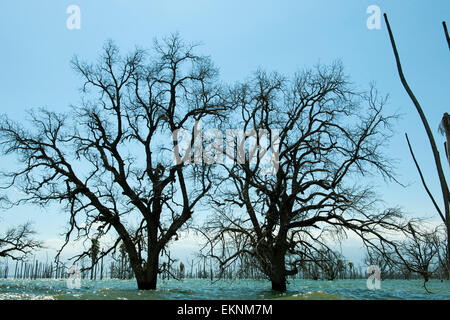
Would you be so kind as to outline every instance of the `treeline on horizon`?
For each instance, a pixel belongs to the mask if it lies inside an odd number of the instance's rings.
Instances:
[[[70,267],[75,266],[80,270],[78,276],[83,280],[102,280],[113,279],[126,280],[135,279],[134,273],[127,257],[126,252],[122,251],[117,255],[102,257],[99,263],[92,266],[93,261],[84,258],[76,264],[57,262],[52,263],[46,262],[41,262],[34,257],[26,260],[10,261],[6,260],[0,266],[0,279],[28,279],[32,280],[43,279],[67,279],[75,276],[70,271]],[[303,263],[298,273],[289,277],[288,279],[301,279],[324,280],[332,281],[342,279],[366,279],[372,274],[366,272],[369,266],[379,266],[381,280],[394,279],[407,280],[423,278],[420,274],[412,272],[407,267],[400,265],[389,265],[386,261],[373,259],[367,254],[361,264],[356,265],[342,256],[320,261],[320,266],[316,263]],[[219,280],[253,279],[262,280],[268,278],[255,264],[255,262],[244,258],[233,263],[224,270],[219,267],[211,257],[197,257],[189,259],[185,264],[177,259],[172,259],[167,251],[166,261],[162,263],[159,275],[159,280],[207,279],[212,282]],[[429,279],[446,279],[446,271],[443,265],[438,266],[432,266],[433,270],[430,274]]]

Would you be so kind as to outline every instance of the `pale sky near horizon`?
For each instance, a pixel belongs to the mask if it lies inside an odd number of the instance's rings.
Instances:
[[[408,187],[375,179],[379,193],[389,206],[400,206],[411,216],[430,217],[434,222],[439,220],[430,200],[426,196],[409,153],[404,136],[407,131],[430,188],[442,204],[435,167],[424,129],[418,115],[400,83],[384,20],[380,30],[369,30],[365,24],[369,15],[365,10],[371,5],[377,5],[388,14],[407,79],[424,109],[442,155],[444,138],[437,131],[443,113],[448,111],[450,53],[443,32],[442,21],[450,21],[450,0],[422,1],[351,0],[343,1],[324,0],[304,1],[231,0],[227,1],[199,0],[190,1],[98,0],[54,0],[38,1],[10,0],[0,2],[0,112],[16,120],[22,120],[27,109],[44,106],[54,111],[63,111],[80,101],[79,89],[81,81],[68,64],[74,55],[89,61],[95,60],[106,39],[113,39],[125,54],[136,45],[149,49],[155,37],[159,38],[178,31],[185,40],[203,43],[199,51],[210,56],[220,70],[221,79],[226,82],[240,81],[259,68],[291,75],[299,69],[340,59],[352,82],[365,89],[373,81],[382,94],[390,94],[388,110],[404,115],[396,124],[396,132],[388,150],[388,156],[397,160],[398,179]],[[67,217],[52,209],[45,210],[29,207],[0,212],[0,231],[28,220],[34,221],[40,238],[54,243],[64,229]],[[79,5],[81,12],[81,29],[69,30],[66,26],[67,15],[66,10],[69,5]],[[445,171],[450,178],[446,159],[442,156]],[[349,251],[356,259],[360,251]]]

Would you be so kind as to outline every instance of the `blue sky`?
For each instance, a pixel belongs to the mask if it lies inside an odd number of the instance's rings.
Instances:
[[[369,30],[366,26],[368,5],[376,5],[389,15],[407,79],[423,107],[436,137],[438,146],[442,147],[443,139],[436,131],[443,113],[448,111],[450,58],[441,23],[450,17],[450,0],[423,1],[335,0],[298,1],[234,0],[223,1],[203,0],[184,1],[104,0],[88,1],[82,0],[0,1],[0,111],[17,120],[23,119],[27,109],[44,106],[56,111],[68,110],[69,105],[79,102],[80,80],[70,68],[69,61],[75,54],[86,60],[94,60],[107,39],[113,39],[125,53],[136,46],[151,48],[152,40],[178,31],[185,40],[204,43],[200,52],[210,55],[221,71],[221,78],[227,82],[242,80],[258,68],[290,74],[301,68],[340,59],[353,82],[359,86],[366,87],[373,81],[382,94],[390,94],[389,109],[404,115],[396,124],[397,132],[388,151],[390,157],[397,159],[399,178],[408,188],[376,180],[381,195],[388,205],[399,205],[412,216],[428,216],[438,220],[431,203],[425,195],[417,173],[410,157],[403,133],[408,132],[418,159],[431,188],[441,202],[431,150],[418,115],[402,87],[398,77],[387,31],[383,22],[380,30]],[[34,221],[41,237],[45,239],[58,237],[65,223],[64,216],[53,210],[44,210],[28,207],[1,212],[0,230],[29,219]],[[81,30],[69,30],[66,26],[67,15],[66,10],[69,5],[78,5],[81,10]],[[449,167],[444,165],[447,175]]]

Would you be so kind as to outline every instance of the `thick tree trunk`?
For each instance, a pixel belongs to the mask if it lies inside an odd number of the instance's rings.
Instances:
[[[287,291],[286,290],[286,282],[285,259],[285,250],[279,249],[275,249],[275,251],[272,262],[272,272],[270,278],[272,285],[272,290],[283,292]]]
[[[277,274],[271,277],[272,290],[281,292],[285,292],[286,290],[286,277],[283,275],[285,274]]]
[[[145,276],[137,278],[138,289],[141,290],[156,290],[157,284],[157,274],[155,275]]]
[[[148,263],[145,269],[140,274],[136,274],[136,278],[139,290],[156,290],[157,286],[157,279],[159,268],[159,253],[151,253],[147,262]]]

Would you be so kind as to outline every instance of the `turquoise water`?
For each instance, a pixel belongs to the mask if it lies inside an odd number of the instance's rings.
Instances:
[[[450,300],[450,281],[431,280],[426,286],[432,294],[427,293],[423,287],[423,282],[419,280],[381,280],[381,290],[368,290],[364,279],[352,280],[319,281],[298,279],[289,281],[288,291],[282,294],[271,291],[269,282],[262,280],[238,280],[228,281],[224,280],[212,283],[208,280],[200,279],[185,279],[181,281],[173,280],[160,281],[156,291],[138,291],[135,280],[106,280],[98,281],[82,280],[80,289],[68,289],[66,281],[61,279],[55,280],[48,279],[36,280],[17,280],[9,279],[0,281],[0,299],[50,299],[54,300],[81,299],[120,299],[125,300],[148,299],[182,299],[186,300],[227,299],[237,300],[246,299],[304,299],[308,300],[329,299],[360,299],[364,300],[385,299],[429,299]]]

